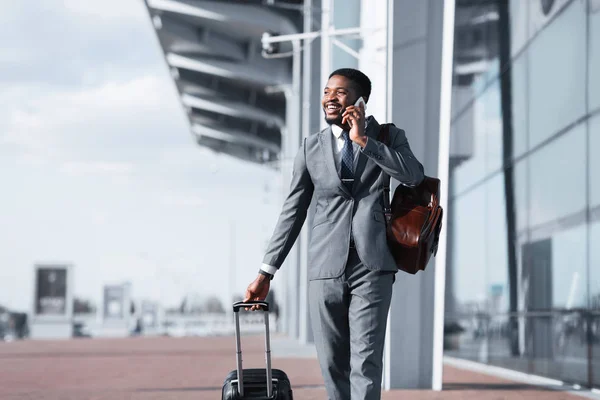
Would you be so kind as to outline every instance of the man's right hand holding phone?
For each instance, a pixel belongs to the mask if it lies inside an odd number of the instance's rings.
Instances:
[[[342,123],[350,126],[349,136],[352,141],[364,148],[366,145],[368,138],[365,133],[365,103],[362,97],[360,97],[353,106],[348,106],[342,116]]]

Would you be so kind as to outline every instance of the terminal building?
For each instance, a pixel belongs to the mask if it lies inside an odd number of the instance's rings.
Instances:
[[[373,91],[366,110],[380,122],[393,122],[405,130],[414,153],[424,165],[426,174],[442,180],[442,205],[446,211],[439,251],[426,270],[414,276],[398,274],[389,318],[385,357],[384,388],[441,388],[442,360],[471,360],[590,387],[600,387],[600,251],[594,244],[600,243],[600,162],[594,151],[600,149],[600,1],[596,0],[269,0],[146,0],[149,15],[198,145],[281,172],[284,198],[291,174],[291,163],[303,138],[324,128],[320,101],[322,89],[330,72],[339,67],[361,68],[373,81]],[[312,341],[306,298],[306,254],[311,235],[306,226],[274,282],[281,306],[281,329],[306,344]]]

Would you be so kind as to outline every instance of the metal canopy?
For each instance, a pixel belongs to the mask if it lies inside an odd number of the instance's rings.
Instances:
[[[201,146],[242,159],[275,167],[274,160],[279,159],[286,120],[286,98],[283,92],[292,85],[291,62],[290,58],[264,59],[261,54],[262,49],[261,38],[263,33],[288,34],[298,33],[301,20],[301,13],[282,10],[267,3],[273,2],[223,0],[219,1],[189,0],[145,0],[157,36],[190,122],[191,131]]]

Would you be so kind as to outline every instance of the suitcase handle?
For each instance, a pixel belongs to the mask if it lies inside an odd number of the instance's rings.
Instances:
[[[237,313],[241,307],[242,308],[243,308],[254,305],[258,305],[261,306],[264,311],[269,311],[269,303],[265,301],[239,301],[233,304],[233,311]]]
[[[240,327],[239,320],[239,309],[245,307],[255,305],[260,305],[264,312],[265,334],[266,373],[267,396],[268,398],[272,397],[273,390],[272,385],[272,372],[271,361],[270,340],[269,319],[269,315],[268,311],[269,307],[268,303],[264,301],[251,301],[245,302],[241,301],[233,304],[233,308],[235,321],[236,356],[238,387],[238,391],[241,397],[244,397],[242,357]]]

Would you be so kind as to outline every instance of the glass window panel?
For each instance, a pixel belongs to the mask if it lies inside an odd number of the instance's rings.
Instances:
[[[518,157],[527,151],[527,100],[526,96],[527,78],[527,54],[523,54],[518,59],[514,61],[510,70],[512,74],[511,79],[512,98],[511,99],[512,103],[513,133],[513,153],[514,157]]]
[[[486,144],[486,152],[485,156],[486,162],[486,170],[487,174],[497,171],[502,168],[503,150],[503,126],[501,108],[500,81],[496,80],[475,103],[475,107],[481,109],[476,112],[476,117],[475,128],[484,132]]]
[[[586,248],[587,226],[583,224],[571,229],[555,233],[549,238],[542,238],[524,245],[523,250],[524,260],[523,297],[527,310],[533,312],[554,309],[571,309],[585,307],[587,301]],[[557,313],[552,316],[530,314],[525,319],[523,343],[525,347],[525,354],[529,360],[531,371],[541,375],[577,382],[585,382],[587,371],[583,325],[578,313]]]
[[[569,215],[584,209],[586,204],[585,194],[586,190],[586,157],[585,124],[581,124],[542,148],[530,156],[529,165],[529,181],[530,195],[529,222],[531,227]]]
[[[511,40],[511,56],[516,55],[523,47],[527,42],[529,37],[528,36],[528,3],[521,0],[509,0],[509,12]]]
[[[590,206],[593,207],[600,205],[600,158],[597,153],[600,148],[600,115],[599,115],[589,119],[589,148],[591,152],[591,156],[589,161],[590,189]]]
[[[452,169],[450,178],[453,180],[452,189],[453,189],[452,196],[460,193],[479,180],[485,175],[485,153],[486,147],[484,130],[476,130],[475,119],[475,107],[472,106],[464,111],[460,117],[452,124],[451,133],[452,152],[456,157],[455,165]]]
[[[556,308],[568,308],[583,307],[587,306],[587,255],[586,236],[587,232],[586,225],[579,225],[581,226],[554,234],[552,238],[552,290],[553,306]]]
[[[568,3],[574,0],[526,0],[522,2],[529,5],[528,14],[528,27],[529,37],[534,36],[539,31],[545,28],[551,21],[556,14]],[[586,1],[578,0],[582,3]]]
[[[585,113],[585,79],[586,25],[585,2],[574,0],[558,18],[545,27],[533,41],[529,49],[529,128],[530,148],[534,147],[549,137],[567,126]]]
[[[450,137],[450,156],[458,160],[463,160],[472,157],[474,141],[473,138],[473,109],[472,104],[469,108],[467,98],[472,88],[469,86],[453,86],[452,110],[454,114],[452,119]],[[459,109],[461,112],[454,112]]]
[[[533,315],[526,318],[527,323],[526,328],[528,340],[524,343],[526,356],[522,360],[520,369],[524,372],[568,382],[577,383],[587,385],[588,381],[588,369],[587,346],[585,340],[585,323],[577,311],[567,313],[557,313],[550,317]]]
[[[495,80],[480,97],[475,100],[471,107],[466,109],[453,124],[451,130],[451,155],[461,157],[463,161],[452,170],[452,179],[454,179],[454,195],[463,191],[484,178],[488,174],[499,170],[502,166],[502,123],[500,101],[500,90],[499,81]]]
[[[453,84],[470,90],[463,91],[459,97],[452,100],[456,102],[452,112],[453,118],[464,109],[462,105],[481,94],[487,82],[496,78],[499,70],[498,47],[498,24],[486,22],[498,14],[496,5],[492,2],[484,3],[471,2],[462,4],[457,3],[455,15]]]
[[[337,29],[352,28],[360,25],[360,11],[361,9],[359,0],[334,0],[333,26]],[[331,46],[331,70],[345,67],[358,68],[358,60],[353,56],[335,44],[332,39]],[[331,38],[337,40],[356,51],[358,51],[360,47],[358,39],[350,39],[341,37]]]
[[[499,173],[488,182],[485,186],[486,203],[485,222],[485,236],[486,258],[485,268],[487,276],[488,294],[490,308],[489,311],[493,313],[509,312],[508,259],[507,232],[506,205],[506,199],[504,187],[504,173]]]
[[[600,221],[590,224],[590,234],[589,243],[591,244],[589,249],[590,253],[589,278],[589,296],[591,309],[600,310],[600,246],[596,245],[600,242]],[[597,334],[600,335],[600,329]]]
[[[594,346],[592,358],[594,367],[593,372],[593,387],[600,387],[600,297],[600,246],[596,245],[600,242],[600,220],[590,225],[589,249],[590,255],[588,270],[589,272],[589,301],[590,307],[593,311],[592,327],[592,331]]]
[[[474,96],[473,91],[473,86],[469,84],[463,84],[460,80],[456,80],[453,84],[452,89],[451,110],[453,122],[457,118],[460,113],[462,113],[472,100]]]
[[[482,187],[460,197],[454,201],[454,208],[452,228],[453,241],[452,256],[452,265],[454,280],[454,286],[453,290],[458,312],[465,312],[483,308],[486,300],[486,284],[485,273],[486,269],[485,242],[481,240],[485,235],[485,192]]]
[[[517,230],[519,233],[524,231],[528,226],[528,217],[527,213],[528,209],[528,188],[527,183],[528,161],[529,160],[525,159],[514,164],[514,187],[516,208],[515,206]]]
[[[600,2],[596,0],[591,2],[590,2],[589,25],[589,66],[588,70],[589,74],[589,86],[588,90],[589,98],[589,109],[594,110],[600,108]]]

